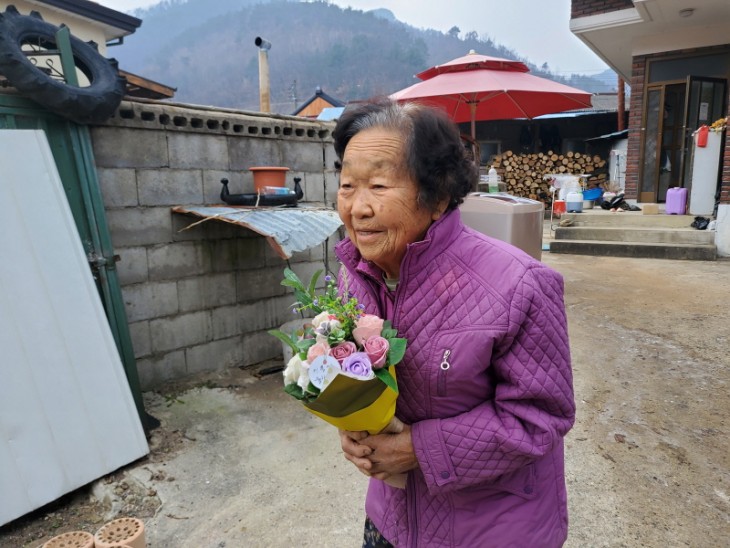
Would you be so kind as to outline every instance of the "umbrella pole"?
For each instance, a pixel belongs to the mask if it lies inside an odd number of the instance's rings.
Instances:
[[[470,105],[471,117],[471,133],[472,139],[476,140],[475,122],[476,110],[476,103],[471,103]]]
[[[475,127],[476,107],[476,103],[470,103],[471,119],[471,136],[474,144],[473,145],[474,154],[473,155],[475,164],[478,170],[480,165],[480,159],[476,153],[476,134]]]

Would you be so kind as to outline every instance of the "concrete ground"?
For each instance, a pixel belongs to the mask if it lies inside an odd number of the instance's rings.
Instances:
[[[545,254],[543,260],[565,276],[578,413],[577,424],[567,438],[567,479],[570,496],[571,532],[567,546],[723,546],[730,537],[730,442],[728,384],[730,377],[730,262],[689,262],[586,257]],[[207,377],[208,387],[191,388],[177,396],[183,403],[148,394],[148,407],[167,429],[183,432],[182,449],[167,461],[130,468],[129,475],[156,490],[163,504],[154,518],[146,520],[151,546],[229,547],[246,546],[356,546],[360,545],[366,480],[341,457],[335,429],[304,412],[281,391],[279,374],[257,377],[251,371],[233,371],[230,375]],[[160,471],[175,481],[153,480]]]
[[[577,423],[565,440],[571,527],[567,547],[608,547],[727,546],[730,538],[730,438],[728,384],[730,377],[730,261],[696,262],[543,254],[543,261],[564,275],[575,380]],[[361,544],[366,479],[342,458],[335,429],[305,412],[281,390],[281,374],[265,374],[273,362],[246,370],[232,369],[144,395],[148,411],[162,422],[151,438],[152,456],[96,484],[95,493],[114,505],[112,511],[143,518],[149,547],[215,548],[228,547],[355,547]]]

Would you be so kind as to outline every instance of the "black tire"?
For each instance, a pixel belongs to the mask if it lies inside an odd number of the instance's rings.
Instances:
[[[126,80],[119,75],[115,60],[107,60],[90,45],[73,36],[69,37],[76,67],[86,76],[90,84],[84,87],[69,85],[63,80],[54,78],[33,64],[22,49],[24,43],[40,44],[44,49],[56,49],[55,36],[60,27],[45,22],[37,11],[28,16],[21,15],[12,4],[0,16],[0,72],[19,91],[56,114],[81,124],[101,123],[114,114],[125,94]]]

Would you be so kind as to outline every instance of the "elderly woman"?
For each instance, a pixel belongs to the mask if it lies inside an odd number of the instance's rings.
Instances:
[[[401,433],[369,435],[365,432],[339,432],[345,457],[371,478],[367,495],[364,546],[556,547],[566,541],[568,520],[564,468],[563,437],[573,424],[575,410],[561,276],[516,248],[467,228],[461,221],[458,206],[475,183],[477,174],[461,143],[458,129],[441,112],[413,104],[400,105],[386,100],[375,100],[346,111],[333,133],[340,172],[338,210],[349,236],[336,247],[342,265],[341,280],[370,313],[392,320],[394,327],[409,341],[406,356],[398,366],[397,416],[406,426]],[[389,485],[386,480],[407,472],[405,489]]]

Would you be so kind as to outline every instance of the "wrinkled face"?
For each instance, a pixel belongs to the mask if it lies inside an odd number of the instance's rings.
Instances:
[[[440,217],[441,212],[431,212],[417,204],[418,187],[416,182],[406,175],[403,166],[403,138],[398,132],[381,128],[372,128],[361,131],[350,140],[344,153],[337,201],[339,214],[348,232],[349,237],[365,259],[371,261],[384,271],[388,278],[398,278],[401,263],[408,244],[421,240],[432,222]]]

